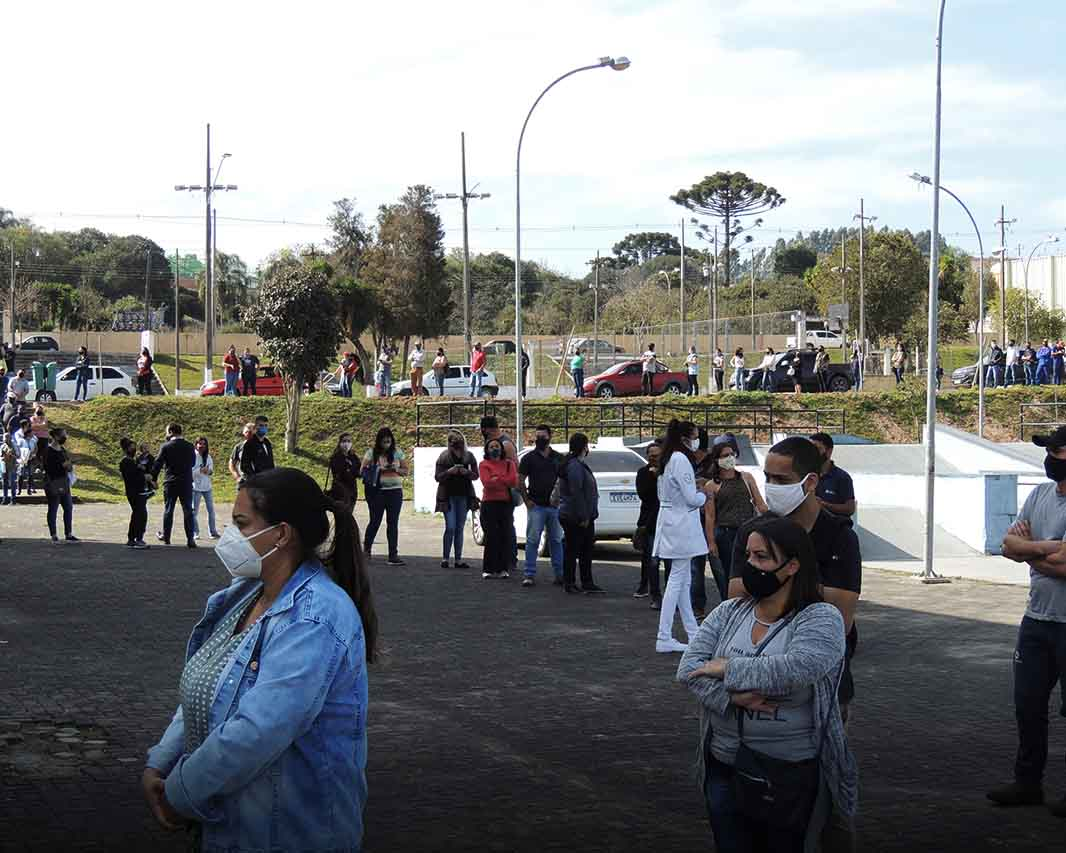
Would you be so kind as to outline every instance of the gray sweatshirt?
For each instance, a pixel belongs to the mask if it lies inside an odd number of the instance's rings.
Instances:
[[[577,523],[594,521],[598,516],[598,489],[594,476],[584,463],[576,458],[570,458],[560,471],[559,490],[560,497],[559,514],[561,519]]]
[[[766,654],[749,658],[731,657],[724,680],[703,676],[688,681],[688,674],[715,657],[729,657],[725,650],[738,624],[755,604],[751,599],[733,598],[719,605],[703,622],[680,662],[676,676],[699,700],[700,733],[697,760],[698,781],[702,789],[705,777],[704,753],[707,738],[711,735],[707,708],[724,715],[730,703],[730,693],[753,691],[770,695],[781,695],[803,687],[814,686],[813,716],[821,728],[828,714],[829,725],[820,759],[822,774],[837,811],[851,817],[857,809],[858,770],[847,742],[834,689],[844,657],[845,639],[843,620],[837,608],[827,603],[812,604],[800,611],[784,631],[788,636],[788,650],[782,654]]]

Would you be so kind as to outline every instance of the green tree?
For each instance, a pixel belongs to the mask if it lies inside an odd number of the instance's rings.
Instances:
[[[817,253],[808,247],[803,245],[786,246],[780,251],[775,253],[773,264],[774,272],[779,275],[804,276],[807,270],[816,266],[818,259]]]
[[[282,373],[287,415],[285,445],[287,452],[295,452],[298,442],[300,401],[305,383],[332,363],[343,336],[334,291],[330,284],[332,270],[324,260],[295,259],[290,256],[282,257],[270,265],[261,278],[257,302],[244,311],[244,319],[263,343],[263,351]]]
[[[179,264],[178,273],[181,278],[186,278],[201,279],[205,268],[204,264],[196,255],[190,254],[182,254],[177,258],[172,254],[167,257],[172,270],[176,262]]]
[[[1031,290],[1028,296],[1030,341],[1037,342],[1045,338],[1054,340],[1066,334],[1066,318],[1061,308],[1048,308],[1037,292]],[[1012,287],[1006,291],[1006,318],[1008,334],[1020,343],[1024,343],[1026,292],[1021,289]],[[1001,342],[1007,339],[999,323],[999,294],[995,293],[986,306],[989,314],[993,319],[994,327],[993,338]]]
[[[355,207],[356,198],[341,198],[333,203],[334,210],[326,219],[332,231],[328,244],[332,252],[332,263],[337,273],[343,277],[358,277],[362,265],[363,255],[373,240],[373,233]]]
[[[614,254],[624,265],[629,266],[640,264],[660,255],[681,255],[681,248],[678,239],[671,234],[663,232],[641,232],[629,234],[619,242],[614,245],[612,250]]]
[[[216,252],[214,272],[216,299],[216,322],[222,324],[238,319],[242,308],[247,303],[248,280],[249,276],[247,266],[238,255]],[[198,297],[202,303],[206,302],[206,268],[200,264],[200,270],[196,275]]]
[[[746,231],[763,224],[760,214],[773,210],[785,203],[786,199],[774,188],[754,181],[742,172],[718,172],[705,178],[688,189],[681,189],[669,199],[693,212],[721,221],[724,227],[723,246],[726,259],[731,260],[731,247]],[[700,229],[698,233],[706,240],[709,236],[710,230],[708,225],[693,218],[693,223]],[[732,264],[724,264],[725,277],[724,285],[728,288],[732,279]],[[745,227],[745,220],[753,217],[754,221]],[[743,237],[746,243],[752,239],[748,234]]]

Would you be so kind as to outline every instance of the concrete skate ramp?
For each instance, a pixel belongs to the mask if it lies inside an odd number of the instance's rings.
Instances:
[[[839,445],[834,447],[833,458],[834,462],[850,474],[925,476],[925,450],[923,445],[908,445],[878,444],[876,445]],[[960,474],[960,470],[938,454],[936,460],[936,474]],[[863,499],[859,496],[860,505]]]
[[[861,500],[856,527],[864,562],[918,560],[924,559],[924,515],[916,509],[907,509],[891,507],[862,507]],[[934,536],[934,557],[939,558],[979,556],[976,551],[936,524]]]

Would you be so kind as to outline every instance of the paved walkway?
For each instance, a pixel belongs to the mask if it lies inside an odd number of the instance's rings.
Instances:
[[[566,596],[547,583],[528,591],[511,582],[482,582],[475,572],[444,571],[437,566],[440,523],[435,518],[404,516],[405,568],[372,567],[386,653],[372,670],[367,851],[660,851],[713,849],[700,798],[690,773],[696,738],[695,705],[673,679],[677,658],[652,653],[656,614],[630,595],[638,572],[631,549],[619,544],[599,548],[595,579],[611,593],[600,598]],[[182,842],[155,829],[141,798],[139,780],[144,752],[161,734],[173,709],[184,644],[208,594],[228,579],[210,550],[162,549],[131,553],[121,546],[127,514],[120,506],[77,506],[76,532],[88,541],[74,547],[44,543],[44,507],[0,508],[0,532],[8,549],[0,607],[0,850],[178,851]],[[851,741],[862,770],[861,851],[1047,851],[1061,848],[1065,825],[1041,809],[1002,811],[984,802],[984,789],[1009,777],[1014,747],[1009,671],[1014,632],[1026,598],[1023,588],[965,581],[926,587],[900,575],[868,570],[858,619],[862,638],[854,669],[859,690]],[[1055,713],[1048,789],[1066,793],[1066,723]]]

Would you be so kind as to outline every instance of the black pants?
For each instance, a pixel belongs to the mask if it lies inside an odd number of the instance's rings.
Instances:
[[[1026,615],[1020,625],[1013,666],[1014,678],[1014,700],[1019,739],[1015,770],[1016,781],[1026,784],[1041,784],[1048,755],[1048,706],[1055,684],[1061,680],[1066,690],[1066,623],[1035,620]],[[1060,707],[1060,713],[1066,715],[1066,705]]]
[[[484,533],[483,571],[492,574],[511,571],[513,554],[512,548],[513,514],[514,509],[510,501],[483,501],[480,512],[481,525]]]
[[[737,532],[737,527],[729,527],[715,526],[714,531],[715,543],[718,550],[721,573],[714,571],[715,581],[718,586],[722,601],[728,600],[728,586],[732,571],[732,558]],[[712,562],[712,570],[716,569]]]
[[[126,495],[131,508],[131,516],[128,528],[127,542],[131,542],[143,540],[147,525],[148,514],[147,509],[147,495]]]
[[[569,519],[560,519],[564,532],[564,550],[563,565],[565,586],[575,586],[576,571],[580,571],[581,587],[590,587],[594,584],[591,571],[592,553],[595,540],[595,525],[594,520],[583,527]]]
[[[715,368],[714,371],[714,381],[716,386],[716,390],[719,392],[723,391],[724,385],[724,369]]]
[[[151,395],[151,375],[142,375],[138,374],[137,379],[137,393],[140,395]]]
[[[695,396],[699,395],[698,386],[698,375],[689,374],[687,375],[688,385],[688,395]]]
[[[48,504],[47,519],[50,534],[53,538],[57,536],[57,518],[59,507],[63,508],[64,535],[69,538],[72,534],[72,498],[69,487],[58,493],[46,487],[46,496]]]
[[[194,538],[192,498],[192,482],[165,482],[163,487],[164,499],[163,530],[163,541],[170,544],[174,513],[176,504],[180,503],[182,508],[184,528],[187,541],[191,542]]]
[[[639,589],[647,590],[652,597],[661,600],[661,594],[659,570],[660,560],[652,555],[652,548],[654,543],[655,527],[649,527],[641,562],[641,575]]]
[[[653,373],[643,372],[642,375],[642,395],[647,396],[653,396]]]
[[[242,375],[242,394],[246,396],[251,395],[256,395],[256,376],[252,374],[250,375]]]
[[[383,519],[386,518],[388,553],[389,559],[398,558],[398,525],[403,502],[403,489],[366,488],[365,495],[370,513],[369,521],[365,533],[364,546],[367,551],[371,549]]]
[[[527,378],[528,368],[523,368],[521,374],[521,392],[523,399],[527,393]]]

